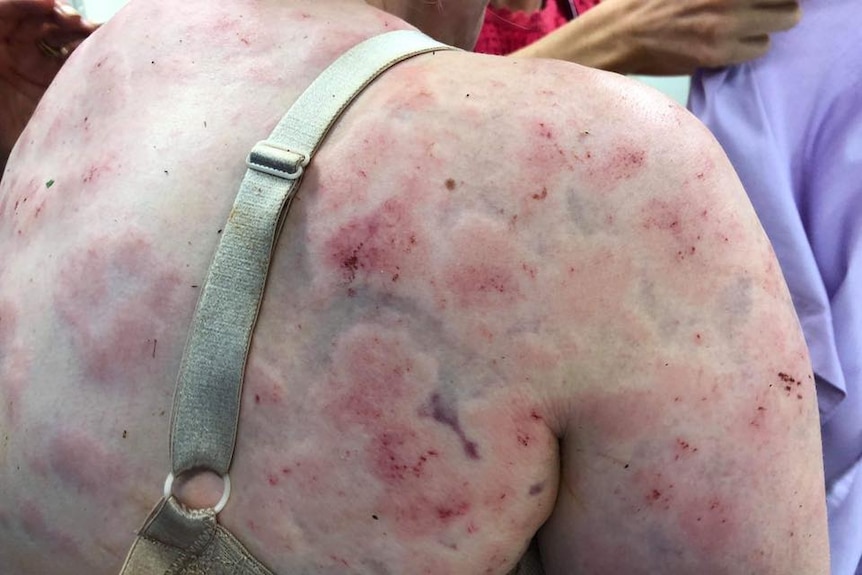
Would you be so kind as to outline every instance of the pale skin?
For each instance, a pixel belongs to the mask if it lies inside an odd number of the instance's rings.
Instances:
[[[771,34],[789,29],[798,23],[801,13],[799,3],[794,0],[604,0],[598,5],[549,35],[515,53],[522,57],[554,58],[625,74],[668,75],[689,75],[699,68],[733,65],[760,57],[768,50]],[[492,0],[493,4],[517,10],[537,10],[541,5],[540,0]]]
[[[219,519],[274,573],[507,573],[537,533],[547,573],[827,574],[828,565],[821,455],[815,396],[806,351],[775,259],[726,159],[704,129],[681,108],[618,77],[560,62],[522,61],[461,53],[436,53],[400,64],[371,86],[349,109],[312,162],[278,244],[248,364],[232,478],[233,496]],[[339,54],[362,39],[408,24],[353,0],[212,3],[134,2],[69,59],[15,149],[0,189],[0,519],[0,562],[10,574],[115,574],[169,471],[168,428],[174,383],[196,297],[245,168],[243,159],[309,83]],[[203,480],[179,495],[188,504],[210,501],[220,488]],[[482,3],[463,3],[461,18],[481,15]]]

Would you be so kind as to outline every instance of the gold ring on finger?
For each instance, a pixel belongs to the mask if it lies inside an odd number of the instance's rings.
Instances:
[[[44,40],[40,40],[37,44],[38,47],[43,54],[48,57],[58,59],[65,59],[69,54],[69,49],[65,46],[56,47],[49,44]]]

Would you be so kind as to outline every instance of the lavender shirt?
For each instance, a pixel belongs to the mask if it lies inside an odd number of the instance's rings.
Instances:
[[[734,164],[779,258],[810,349],[817,382],[823,438],[833,575],[862,575],[862,364],[862,3],[857,0],[812,0],[803,3],[803,22],[789,32],[773,36],[773,47],[765,57],[740,66],[697,74],[693,79],[689,108],[710,127]]]

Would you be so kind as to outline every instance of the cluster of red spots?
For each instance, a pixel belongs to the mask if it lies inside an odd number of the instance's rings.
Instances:
[[[33,219],[38,219],[46,207],[47,198],[41,196],[55,184],[54,180],[48,180],[40,185],[35,178],[31,178],[27,184],[19,184],[17,179],[12,181],[9,186],[9,190],[19,193],[12,206],[13,213],[17,216],[22,215],[26,215],[25,209],[29,207]],[[6,199],[0,205],[0,215],[4,214],[6,207]]]
[[[359,279],[381,273],[396,281],[400,278],[409,259],[422,244],[417,232],[411,225],[409,209],[399,201],[389,199],[380,209],[369,215],[358,218],[341,227],[327,242],[327,250],[330,264],[340,270],[344,283],[350,284]]]
[[[455,266],[449,275],[446,282],[447,286],[454,294],[459,304],[463,306],[479,305],[483,304],[488,305],[499,301],[496,296],[510,296],[519,294],[518,285],[509,268],[489,261],[482,264]]]
[[[711,499],[708,503],[708,511],[714,513],[720,513],[722,510],[720,501],[716,499]],[[727,524],[727,519],[722,517],[716,520],[722,524]],[[696,522],[700,522],[704,520],[704,516],[699,514],[696,518]]]
[[[626,143],[620,143],[608,155],[597,157],[597,161],[601,160],[598,165],[590,167],[588,173],[598,184],[607,189],[612,189],[616,183],[633,178],[642,171],[646,162],[646,151],[636,146]],[[590,152],[586,152],[586,159],[591,160],[594,155]]]
[[[695,255],[697,250],[695,246],[691,246],[686,250],[677,250],[677,259],[681,261],[686,259],[686,257],[693,256]],[[701,238],[698,236],[698,240]]]
[[[417,454],[410,454],[412,434],[407,435],[391,432],[384,432],[377,437],[376,441],[377,469],[382,478],[390,482],[401,482],[411,477],[419,479],[423,476],[426,465],[429,461],[439,457],[438,450],[428,449]]]
[[[442,505],[437,507],[435,511],[439,519],[445,522],[455,518],[463,516],[467,514],[471,507],[469,503],[465,501],[461,501],[452,505]]]
[[[541,191],[537,193],[535,193],[531,195],[532,199],[540,201],[545,199],[548,195],[548,191],[546,187],[543,187]]]
[[[657,230],[667,231],[676,236],[680,235],[684,231],[680,218],[679,208],[668,203],[658,200],[651,200],[646,210],[645,218],[643,220],[642,227],[646,230],[659,229]]]
[[[106,171],[110,171],[110,166],[106,164],[98,165],[94,164],[86,169],[81,178],[82,183],[91,183],[99,179],[102,173]]]
[[[778,375],[779,379],[784,383],[784,391],[786,391],[789,397],[795,392],[797,399],[801,400],[803,397],[799,389],[803,383],[785,372],[779,372]]]
[[[681,458],[698,452],[698,448],[691,446],[691,444],[683,439],[679,438],[676,441],[676,447],[675,445],[676,452],[673,460],[680,460]]]
[[[543,122],[539,122],[538,127],[538,133],[541,138],[549,139],[553,139],[554,135],[550,127]]]
[[[525,432],[519,432],[517,435],[517,443],[524,447],[528,447],[532,441],[532,436]]]
[[[657,508],[665,510],[669,510],[674,499],[674,484],[669,482],[664,478],[662,473],[658,472],[653,474],[637,472],[636,479],[646,488],[643,496],[643,500],[647,506],[654,509]],[[642,510],[638,507],[637,511]]]
[[[453,492],[430,497],[426,494],[414,492],[410,493],[399,491],[391,493],[391,497],[386,503],[387,510],[385,514],[397,525],[399,534],[407,538],[424,537],[431,533],[437,533],[442,529],[454,524],[465,520],[470,514],[472,507],[469,497],[465,493]]]

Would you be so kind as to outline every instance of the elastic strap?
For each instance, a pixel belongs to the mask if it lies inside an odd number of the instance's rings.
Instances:
[[[344,54],[318,77],[293,105],[267,140],[256,144],[246,160],[248,168],[214,256],[195,311],[179,373],[172,415],[171,446],[172,470],[165,485],[165,494],[136,537],[120,575],[271,575],[270,571],[252,556],[234,536],[216,522],[217,511],[226,504],[230,484],[228,474],[235,445],[242,386],[246,362],[273,251],[290,203],[300,184],[305,167],[331,127],[350,103],[368,84],[392,65],[418,54],[451,49],[416,31],[396,31],[367,40]],[[216,509],[188,510],[170,493],[174,477],[195,469],[207,469],[224,476],[226,492]]]
[[[171,441],[172,472],[176,476],[193,469],[207,469],[225,476],[230,466],[236,438],[241,391],[247,356],[265,285],[271,258],[282,223],[301,181],[304,169],[329,130],[352,100],[378,75],[400,61],[422,53],[451,49],[416,31],[395,31],[365,41],[348,51],[320,75],[293,105],[269,137],[255,146],[247,159],[248,169],[222,235],[198,302],[180,369],[173,407]]]

